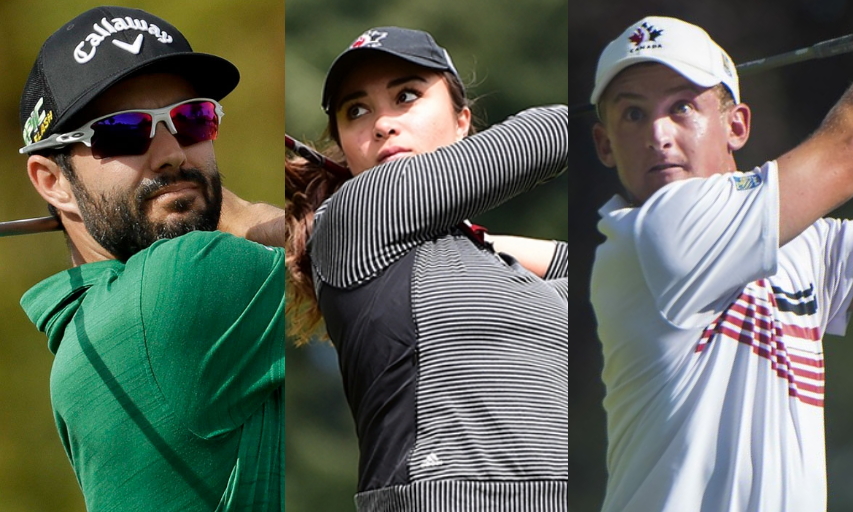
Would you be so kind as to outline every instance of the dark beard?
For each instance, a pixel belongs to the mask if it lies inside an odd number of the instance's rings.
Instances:
[[[176,173],[160,175],[144,183],[124,197],[102,195],[94,198],[83,185],[76,180],[71,183],[84,224],[91,235],[97,242],[120,261],[127,261],[130,257],[161,239],[171,239],[196,230],[212,231],[217,228],[221,211],[222,196],[221,181],[218,170],[214,163],[212,175],[208,178],[199,168],[181,169]],[[192,202],[180,198],[170,205],[173,212],[183,212],[183,217],[177,221],[154,223],[144,213],[144,202],[163,187],[182,181],[197,183],[205,197],[205,206],[191,212]]]

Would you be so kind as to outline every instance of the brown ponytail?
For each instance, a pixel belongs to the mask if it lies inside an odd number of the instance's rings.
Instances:
[[[309,341],[313,335],[326,336],[319,329],[322,319],[315,294],[310,257],[308,253],[308,241],[312,231],[315,210],[347,181],[348,177],[331,172],[318,165],[298,156],[286,158],[285,165],[285,242],[287,277],[287,303],[286,307],[287,327],[287,335],[294,338],[297,345],[301,345]],[[334,161],[342,162],[340,151],[335,147],[327,156]]]

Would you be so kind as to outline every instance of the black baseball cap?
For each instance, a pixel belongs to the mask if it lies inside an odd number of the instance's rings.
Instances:
[[[363,56],[365,52],[381,52],[392,55],[412,63],[432,69],[452,72],[461,83],[461,79],[447,51],[438,45],[430,34],[422,31],[390,26],[373,28],[363,33],[343,52],[333,62],[327,74],[323,89],[322,106],[326,114],[330,113],[331,103],[336,95],[340,83],[349,72],[357,56]]]
[[[20,120],[25,147],[20,151],[26,153],[26,146],[58,133],[77,128],[77,126],[66,126],[70,120],[99,95],[118,82],[135,74],[160,72],[173,73],[187,79],[195,88],[200,96],[220,100],[234,89],[239,81],[239,72],[233,64],[220,57],[193,51],[188,41],[174,26],[162,19],[142,10],[115,6],[100,6],[84,12],[53,33],[43,44],[25,85],[20,104]]]

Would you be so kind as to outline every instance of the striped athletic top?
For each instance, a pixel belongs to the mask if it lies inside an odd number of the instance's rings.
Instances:
[[[361,511],[484,511],[567,511],[568,453],[568,245],[560,242],[544,280],[529,273],[510,257],[473,242],[453,226],[490,209],[562,173],[568,163],[568,111],[566,105],[529,109],[483,132],[434,152],[381,165],[349,181],[317,211],[310,247],[317,294],[329,334],[338,352],[345,391],[356,425],[360,451],[357,509]]]

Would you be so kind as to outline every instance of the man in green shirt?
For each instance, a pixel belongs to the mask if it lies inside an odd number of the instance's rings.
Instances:
[[[90,511],[282,511],[284,507],[284,292],[283,211],[269,205],[248,203],[221,187],[212,141],[217,135],[222,109],[218,102],[240,81],[236,67],[222,58],[194,52],[181,33],[166,21],[140,10],[101,6],[84,13],[60,28],[43,44],[21,99],[21,118],[29,178],[65,229],[74,267],[36,285],[22,297],[22,307],[47,338],[55,359],[51,377],[51,398],[58,430]]]

